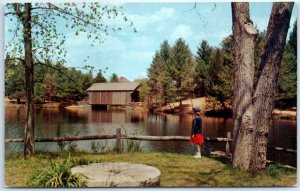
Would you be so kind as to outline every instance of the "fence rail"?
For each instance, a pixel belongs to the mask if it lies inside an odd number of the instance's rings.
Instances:
[[[71,141],[89,140],[104,139],[116,139],[116,151],[118,152],[122,152],[122,139],[138,140],[149,141],[189,141],[190,138],[187,136],[151,136],[131,135],[121,134],[121,130],[122,129],[118,128],[115,135],[111,134],[112,135],[98,135],[76,136],[55,137],[41,138],[35,138],[35,142],[50,142]],[[230,154],[231,143],[232,141],[230,132],[227,133],[227,138],[217,137],[204,137],[205,141],[210,142],[226,142],[226,146],[225,148],[226,154]],[[269,149],[274,149],[274,150],[297,154],[296,150],[277,147],[268,146]],[[24,138],[17,138],[13,139],[5,139],[5,143],[18,142],[24,142]]]
[[[55,137],[39,138],[35,138],[35,142],[49,142],[68,141],[76,141],[85,140],[106,139],[116,139],[116,135],[92,135],[90,136],[75,136]],[[121,139],[139,140],[152,141],[189,141],[190,138],[187,136],[150,136],[130,135],[121,135]],[[211,142],[215,141],[219,142],[223,142],[232,141],[232,140],[227,138],[211,137],[205,137],[204,139],[207,141]],[[25,140],[22,138],[16,138],[14,139],[5,139],[6,144],[7,143],[14,142],[22,142]]]

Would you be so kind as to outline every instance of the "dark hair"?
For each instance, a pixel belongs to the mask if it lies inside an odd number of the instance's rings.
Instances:
[[[201,110],[200,107],[194,107],[193,110],[195,113],[198,112],[202,111]]]

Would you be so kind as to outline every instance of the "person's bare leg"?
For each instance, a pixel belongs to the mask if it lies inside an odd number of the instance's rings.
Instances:
[[[196,144],[196,151],[197,153],[201,152],[200,144]]]
[[[201,158],[201,144],[196,144],[196,155],[194,155],[194,158]]]

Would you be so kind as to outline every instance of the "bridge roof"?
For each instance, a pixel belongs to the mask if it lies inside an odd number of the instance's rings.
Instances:
[[[95,83],[91,85],[92,86],[88,88],[87,91],[133,91],[140,87],[141,83],[139,82],[125,82],[121,83]]]

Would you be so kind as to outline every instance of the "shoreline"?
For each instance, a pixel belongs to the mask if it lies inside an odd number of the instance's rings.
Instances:
[[[173,114],[177,115],[186,114],[192,114],[192,106],[200,106],[202,109],[201,113],[206,116],[213,117],[232,117],[232,110],[224,110],[210,106],[206,102],[205,96],[200,98],[190,99],[183,101],[183,112],[180,113],[178,109],[179,102],[170,103],[169,105],[160,107],[160,108],[153,109],[153,112],[161,114]],[[35,104],[37,109],[64,109],[72,111],[77,111],[87,109],[92,107],[87,103],[82,103],[76,104],[69,102],[49,102],[47,103],[39,104]],[[293,110],[282,110],[275,108],[272,113],[272,119],[278,119],[297,120],[297,111]],[[9,99],[5,97],[5,110],[10,109],[19,109],[26,108],[26,104],[21,104],[11,103]],[[140,107],[139,105],[138,109],[146,111],[148,110],[146,106]],[[136,109],[135,107],[131,107],[132,111]]]

